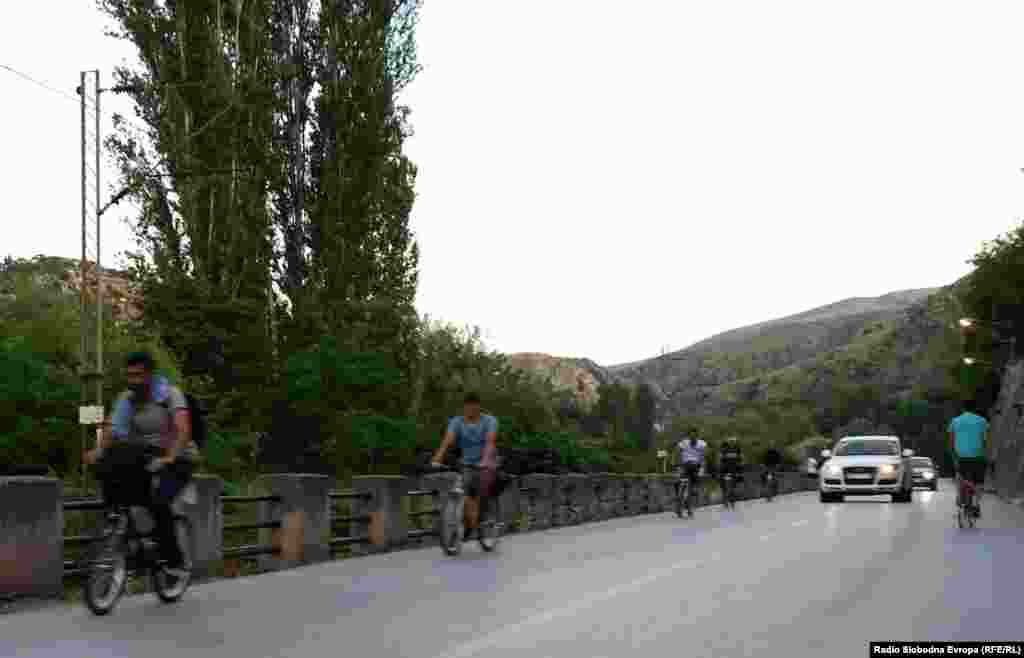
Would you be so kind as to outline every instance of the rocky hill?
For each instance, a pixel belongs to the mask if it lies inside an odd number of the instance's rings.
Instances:
[[[613,378],[605,368],[588,359],[577,359],[553,356],[540,353],[516,353],[508,356],[509,363],[513,367],[536,374],[552,384],[557,390],[572,391],[583,408],[591,407],[598,399],[598,387],[602,384],[612,383]]]

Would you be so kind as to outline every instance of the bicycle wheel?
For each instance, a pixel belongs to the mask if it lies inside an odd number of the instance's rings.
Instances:
[[[184,557],[182,569],[186,574],[179,577],[173,577],[165,571],[162,565],[155,565],[150,572],[151,582],[154,592],[160,600],[166,603],[171,603],[179,600],[188,588],[192,578],[194,537],[192,523],[185,516],[175,516],[174,520],[176,537]]]
[[[478,532],[478,540],[481,547],[485,552],[490,552],[495,550],[499,545],[502,533],[502,529],[500,509],[500,499],[494,497],[488,504],[488,511],[486,520],[482,518]]]
[[[107,523],[97,539],[89,575],[83,591],[84,602],[94,615],[101,616],[111,612],[125,591],[128,578],[127,545],[125,534],[117,524]]]
[[[463,504],[461,500],[449,500],[445,505],[442,516],[439,537],[440,544],[444,553],[450,556],[458,555],[461,551],[463,540]]]

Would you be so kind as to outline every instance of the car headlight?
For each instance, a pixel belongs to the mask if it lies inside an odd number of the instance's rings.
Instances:
[[[897,467],[893,465],[889,464],[884,464],[879,468],[881,475],[892,475],[896,473]]]
[[[922,474],[925,479],[930,479],[934,478],[934,473],[931,471],[924,471]]]
[[[836,476],[840,475],[841,471],[840,467],[836,465],[828,465],[825,470],[827,475]]]

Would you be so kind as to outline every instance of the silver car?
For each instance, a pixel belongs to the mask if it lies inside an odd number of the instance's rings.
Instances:
[[[892,502],[911,502],[913,485],[909,459],[914,453],[909,450],[901,450],[900,438],[893,436],[852,436],[844,438],[837,443],[833,451],[823,451],[822,456],[825,460],[819,475],[819,490],[821,503],[840,502],[845,496],[858,495],[892,495]]]

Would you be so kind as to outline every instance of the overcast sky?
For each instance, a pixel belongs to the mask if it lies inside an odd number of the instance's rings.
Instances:
[[[416,134],[406,148],[420,168],[413,222],[422,251],[418,309],[437,318],[482,326],[492,347],[505,351],[538,351],[613,364],[653,356],[664,344],[679,349],[718,332],[853,297],[948,284],[969,271],[968,260],[982,243],[1013,228],[1024,207],[1024,111],[1023,2],[761,0],[590,2],[563,0],[426,0],[417,37],[424,71],[406,94]],[[98,68],[108,84],[115,65],[133,52],[103,35],[103,20],[90,0],[61,0],[58,21],[53,3],[6,2],[0,12],[0,62],[65,91],[64,97],[0,68],[0,209],[0,254],[80,256],[79,110],[73,94],[80,70]],[[125,208],[104,218],[104,262],[132,247]],[[104,107],[128,113],[125,101],[105,95]]]

